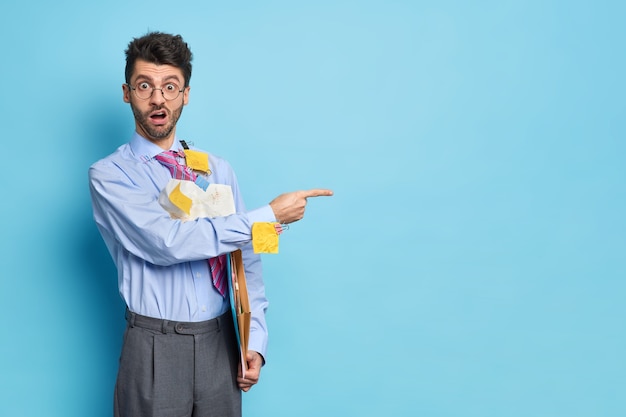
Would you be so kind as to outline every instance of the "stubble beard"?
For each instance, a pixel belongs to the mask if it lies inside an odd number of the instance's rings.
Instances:
[[[184,105],[182,104],[177,108],[171,111],[163,106],[155,107],[143,113],[131,103],[130,104],[131,108],[135,119],[149,138],[156,141],[168,138],[175,127],[182,113]],[[158,110],[164,110],[170,117],[168,124],[159,127],[155,127],[150,123],[149,114]]]

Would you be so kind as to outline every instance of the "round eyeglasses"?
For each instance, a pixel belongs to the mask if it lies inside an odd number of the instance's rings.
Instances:
[[[169,101],[176,99],[184,89],[180,89],[178,85],[174,83],[168,83],[161,87],[163,88],[156,88],[146,82],[142,82],[134,86],[127,84],[130,89],[134,91],[136,96],[140,99],[145,100],[151,98],[155,90],[160,90],[164,98]]]

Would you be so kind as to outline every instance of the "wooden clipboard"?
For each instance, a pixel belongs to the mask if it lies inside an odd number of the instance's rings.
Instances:
[[[230,279],[229,292],[235,330],[239,347],[242,374],[245,378],[245,373],[247,369],[247,363],[246,359],[247,355],[250,330],[251,314],[245,273],[241,250],[237,250],[229,254],[227,265],[227,275]]]

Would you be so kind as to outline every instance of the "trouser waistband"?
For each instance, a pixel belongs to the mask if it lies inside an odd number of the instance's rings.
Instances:
[[[218,330],[223,326],[227,326],[232,325],[232,316],[231,312],[227,312],[218,317],[210,320],[198,322],[186,322],[165,320],[145,316],[134,313],[126,309],[126,319],[130,327],[138,327],[161,332],[165,334],[169,333],[186,334],[200,334]]]

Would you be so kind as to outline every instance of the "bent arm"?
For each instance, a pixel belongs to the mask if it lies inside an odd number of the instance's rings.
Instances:
[[[156,265],[170,265],[182,262],[201,260],[239,249],[251,241],[251,225],[257,221],[274,221],[273,211],[269,205],[251,211],[214,219],[202,218],[186,222],[171,218],[158,202],[158,190],[148,179],[141,176],[131,178],[127,174],[112,164],[105,166],[92,166],[89,171],[89,180],[95,220],[99,228],[103,229],[130,253]],[[136,182],[144,180],[145,184]]]

